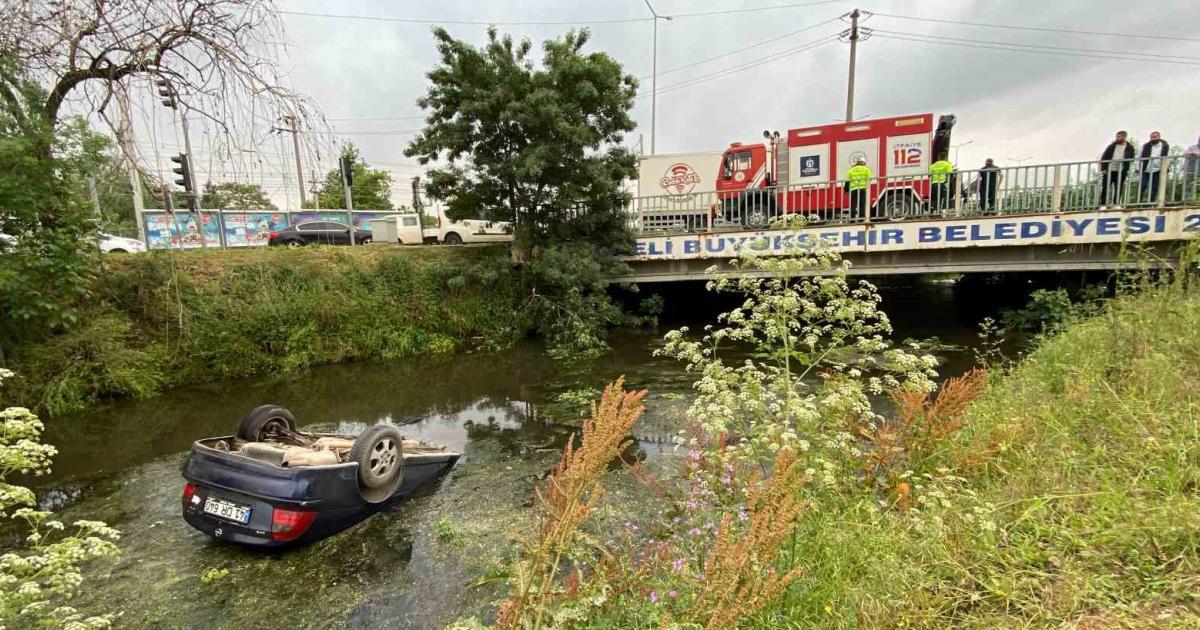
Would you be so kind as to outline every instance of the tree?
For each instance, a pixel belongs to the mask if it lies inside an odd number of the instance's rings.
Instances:
[[[251,183],[223,182],[215,184],[210,181],[205,184],[203,191],[202,206],[207,209],[266,210],[274,211],[278,209],[266,195],[260,185]]]
[[[352,166],[352,202],[356,210],[391,210],[392,206],[390,189],[392,181],[390,172],[383,170],[370,169],[368,164],[362,158],[357,148],[352,144],[348,144],[343,148],[342,157],[350,158]],[[334,168],[326,174],[315,200],[306,201],[304,208],[344,208],[344,202],[341,171]]]
[[[431,86],[418,103],[427,113],[427,127],[406,147],[406,155],[416,156],[422,165],[445,159],[447,166],[430,170],[426,193],[447,204],[446,216],[457,219],[480,216],[515,222],[517,241],[528,247],[545,240],[569,240],[583,235],[592,242],[611,240],[616,244],[628,242],[623,215],[626,199],[620,188],[622,180],[635,175],[635,157],[618,143],[635,125],[629,114],[637,87],[636,78],[623,73],[621,65],[605,53],[582,53],[590,35],[586,29],[544,42],[541,68],[535,68],[530,58],[531,44],[527,39],[518,43],[490,28],[488,44],[478,49],[438,28],[433,30],[442,62],[428,74]]]

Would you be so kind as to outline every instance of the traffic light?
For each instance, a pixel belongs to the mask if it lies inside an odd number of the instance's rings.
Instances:
[[[161,205],[162,209],[173,212],[172,198],[168,187],[164,185],[160,186],[151,187],[150,190],[153,196],[158,199]]]
[[[175,94],[169,82],[165,79],[159,78],[155,82],[158,87],[158,93],[162,99],[162,104],[173,109],[177,109],[177,104]]]
[[[185,152],[170,158],[172,161],[180,165],[176,168],[171,169],[174,173],[181,176],[180,179],[176,179],[175,183],[180,186],[188,193],[194,193],[193,179],[189,157]]]

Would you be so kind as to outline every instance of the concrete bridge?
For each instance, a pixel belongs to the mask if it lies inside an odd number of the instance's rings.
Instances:
[[[1091,270],[1108,270],[1140,266],[1169,267],[1178,264],[1182,244],[1200,235],[1200,202],[1195,181],[1185,181],[1185,164],[1178,159],[1164,168],[1153,192],[1144,189],[1135,164],[1116,194],[1108,187],[1109,209],[1099,205],[1100,173],[1099,163],[1075,163],[1003,169],[1006,185],[990,195],[985,213],[970,193],[973,172],[957,173],[954,189],[963,193],[936,210],[928,200],[915,199],[905,204],[903,214],[872,206],[869,218],[849,221],[845,208],[790,208],[772,205],[767,209],[774,213],[764,218],[762,199],[773,197],[776,191],[756,192],[754,213],[740,214],[739,200],[700,198],[671,206],[662,198],[635,198],[637,239],[635,255],[626,258],[633,274],[616,280],[643,283],[705,279],[708,267],[729,268],[728,261],[748,253],[761,256],[782,255],[819,242],[843,255],[852,265],[850,273],[864,275]],[[885,199],[897,183],[882,178],[872,183],[873,198]],[[810,221],[801,227],[789,227],[798,215]],[[752,227],[746,219],[753,216],[760,225]],[[778,199],[787,200],[787,193],[781,190]]]

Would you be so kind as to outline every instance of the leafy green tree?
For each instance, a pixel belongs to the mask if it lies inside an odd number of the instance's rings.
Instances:
[[[480,48],[453,38],[442,28],[433,29],[441,61],[428,75],[430,87],[418,103],[427,113],[427,127],[406,147],[406,155],[415,156],[423,164],[445,160],[446,166],[429,170],[428,195],[447,203],[446,215],[452,219],[479,217],[515,222],[517,242],[527,251],[536,243],[580,239],[623,247],[628,241],[623,214],[626,200],[619,185],[635,173],[635,157],[619,143],[635,126],[629,114],[637,88],[637,79],[624,73],[619,63],[604,52],[583,53],[590,34],[586,29],[544,42],[541,66],[536,68],[531,58],[532,45],[528,39],[517,42],[491,27],[487,44]]]
[[[356,210],[392,210],[392,203],[390,198],[392,179],[388,171],[380,169],[372,169],[362,158],[358,149],[352,144],[346,144],[341,156],[350,158],[352,165],[352,202]],[[341,174],[339,169],[332,169],[326,175],[318,191],[316,200],[309,200],[304,204],[304,208],[344,208],[344,200]]]
[[[276,205],[272,203],[260,185],[251,183],[223,182],[215,184],[211,181],[206,183],[203,189],[202,207],[208,209],[267,210],[277,210]]]

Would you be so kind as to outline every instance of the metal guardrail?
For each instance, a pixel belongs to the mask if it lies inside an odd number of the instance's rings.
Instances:
[[[1160,158],[1060,163],[986,169],[955,170],[945,184],[932,184],[928,175],[873,178],[865,194],[850,194],[846,180],[748,190],[735,193],[710,192],[633,198],[630,210],[631,223],[637,233],[720,231],[735,229],[763,229],[787,225],[791,216],[803,216],[808,223],[852,223],[907,219],[1087,211],[1102,208],[1155,208],[1200,203],[1200,158],[1169,156]]]

